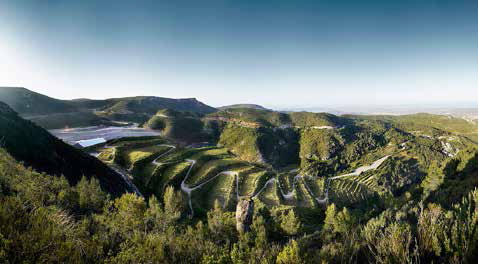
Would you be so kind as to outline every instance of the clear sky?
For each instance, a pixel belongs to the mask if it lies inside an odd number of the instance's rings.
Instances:
[[[336,0],[262,0],[182,1],[64,0],[0,0],[0,86],[21,86],[58,98],[101,98],[140,95],[151,95],[176,98],[193,97],[214,106],[236,103],[256,103],[268,106],[293,106],[308,107],[356,104],[368,104],[372,105],[478,101],[478,1],[402,0],[398,1]]]

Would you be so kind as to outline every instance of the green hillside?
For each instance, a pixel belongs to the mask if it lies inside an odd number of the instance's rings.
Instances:
[[[419,134],[433,136],[436,132],[438,130],[446,131],[451,133],[466,136],[475,141],[478,142],[478,124],[464,119],[450,116],[421,113],[418,114],[393,116],[350,116],[357,119],[368,119],[381,120],[392,123],[401,128]]]
[[[104,100],[102,105],[95,111],[98,115],[115,120],[133,121],[135,122],[142,123],[146,121],[158,111],[162,109],[170,109],[178,111],[186,111],[204,114],[210,113],[216,111],[216,109],[206,105],[193,98],[181,99],[175,99],[147,96],[142,96],[140,97],[117,98]],[[81,105],[85,105],[84,101]]]
[[[248,108],[233,108],[229,109],[223,110],[207,115],[206,118],[211,120],[215,120],[223,122],[233,122],[239,124],[243,126],[255,127],[262,126],[277,126],[286,125],[290,123],[290,119],[286,114],[278,112],[267,110]]]
[[[58,113],[75,112],[79,110],[67,101],[60,100],[49,97],[29,90],[25,88],[17,87],[0,87],[0,101],[1,101],[7,104],[11,107],[17,112],[22,115],[45,115],[54,113]]]
[[[145,142],[127,147],[115,146],[114,150],[100,148],[96,150],[105,161],[116,163],[132,170],[135,181],[147,193],[160,195],[169,183],[179,189],[179,184],[186,175],[190,164],[187,160],[196,160],[190,179],[197,177],[203,181],[222,171],[231,170],[247,177],[239,183],[249,182],[244,188],[248,190],[258,190],[264,187],[264,192],[259,197],[262,203],[270,207],[290,205],[309,208],[321,208],[315,199],[321,200],[328,192],[330,201],[342,206],[357,206],[361,208],[368,208],[363,202],[378,197],[398,197],[424,180],[432,164],[440,164],[477,145],[464,136],[434,128],[434,136],[425,136],[401,129],[402,127],[387,120],[342,118],[331,115],[309,115],[302,113],[294,118],[307,120],[307,126],[283,127],[263,126],[251,127],[230,119],[214,120],[226,124],[218,129],[219,136],[216,148],[184,148],[183,141],[169,134],[177,125],[172,120],[184,118],[193,120],[191,127],[183,126],[181,130],[194,136],[203,125],[193,125],[201,119],[193,114],[169,110],[162,110],[146,124],[150,127],[164,131],[168,142],[157,145]],[[222,191],[232,194],[236,181],[229,176],[225,175],[213,180],[204,187],[206,193],[215,192],[222,195],[215,197],[221,200],[227,199],[229,208],[234,208],[235,199],[223,197]],[[381,159],[385,159],[375,171],[353,175],[355,169],[368,166]],[[130,152],[139,154],[144,163],[121,162],[123,156]],[[198,197],[198,210],[212,209],[215,199],[210,198],[207,202]],[[247,180],[250,174],[255,179],[256,175],[264,175],[263,180]],[[164,164],[151,164],[159,154]],[[273,182],[265,187],[265,180],[275,178],[280,184]],[[305,176],[300,181],[293,179],[298,173]],[[210,176],[196,176],[196,167],[204,174]],[[295,192],[292,198],[283,195],[290,192]],[[334,176],[351,175],[335,180]],[[260,112],[257,117],[263,117],[264,113]],[[308,123],[325,121],[330,123]],[[218,190],[213,189],[216,183]],[[289,173],[292,169],[297,172]]]
[[[0,101],[1,101],[7,104],[23,117],[32,121],[38,125],[46,129],[54,129],[68,127],[75,127],[101,125],[110,125],[111,121],[97,116],[89,110],[78,106],[67,100],[59,100],[31,91],[25,88],[15,87],[0,87]]]
[[[210,136],[204,129],[204,124],[201,119],[201,115],[193,112],[185,112],[168,109],[162,109],[149,119],[143,126],[143,127],[161,131],[163,136],[175,140],[188,143],[207,141],[211,140]]]
[[[191,112],[201,114],[209,114],[217,110],[193,98],[177,99],[147,96],[116,98],[101,100],[82,99],[70,100],[58,100],[29,90],[25,88],[13,87],[0,87],[0,100],[6,103],[22,116],[47,129],[54,129],[68,127],[75,127],[105,125],[114,125],[113,121],[124,121],[142,124],[150,119],[158,111],[162,109],[168,109]]]
[[[98,159],[65,144],[31,122],[23,119],[5,103],[0,105],[0,259],[51,262],[65,262],[74,258],[77,262],[138,263],[176,263],[340,263],[344,262],[415,263],[474,263],[478,254],[478,220],[477,207],[478,145],[474,136],[478,130],[474,123],[446,116],[423,114],[399,116],[340,116],[324,113],[293,112],[287,113],[248,108],[230,108],[214,112],[185,110],[177,105],[156,109],[163,104],[146,96],[121,100],[75,100],[71,102],[78,111],[50,114],[55,120],[39,116],[34,119],[45,126],[92,124],[96,118],[107,124],[113,120],[144,122],[143,127],[161,131],[161,136],[116,139],[83,150],[98,153]],[[245,200],[254,202],[253,223],[247,235],[236,231],[235,207]],[[137,188],[144,197],[120,194]],[[123,173],[135,186],[130,186],[112,168]],[[40,250],[47,246],[50,254]]]
[[[103,189],[114,195],[118,195],[131,190],[121,176],[95,158],[67,144],[51,135],[50,133],[31,122],[22,118],[6,104],[0,102],[0,145],[5,149],[16,159],[33,168],[38,171],[60,176],[63,175],[71,184],[75,184],[84,176],[91,178],[93,177],[98,179]]]
[[[0,111],[0,179],[0,261],[107,263],[284,263],[341,263],[345,262],[374,263],[450,263],[474,263],[478,253],[478,213],[477,205],[478,145],[468,135],[475,132],[474,127],[448,117],[415,115],[400,117],[378,116],[338,116],[322,113],[282,113],[263,110],[238,108],[206,114],[166,109],[158,111],[145,123],[145,127],[163,131],[161,136],[116,139],[84,150],[100,153],[97,159],[50,136],[48,132],[21,118],[5,104],[0,104]],[[243,200],[254,201],[253,222],[249,233],[236,232],[235,208]],[[129,189],[110,166],[125,173],[144,197],[128,193],[112,201],[102,189],[116,196]],[[205,138],[218,145],[200,145]],[[25,168],[19,161],[33,168]],[[55,177],[40,172],[66,177]]]
[[[252,162],[267,163],[276,166],[285,166],[298,163],[298,149],[299,151],[298,133],[293,129],[276,129],[265,127],[254,128],[241,126],[233,123],[227,125],[222,131],[217,145],[226,147],[241,158],[241,159]]]
[[[437,128],[432,138],[402,130],[389,121],[370,119],[349,119],[342,128],[316,128],[310,127],[281,129],[270,127],[243,127],[232,121],[221,130],[220,147],[185,148],[170,141],[158,138],[139,140],[131,138],[108,143],[108,148],[100,147],[96,149],[104,161],[129,168],[136,184],[143,194],[155,196],[166,204],[168,187],[180,191],[183,214],[206,220],[209,230],[214,230],[231,241],[236,241],[235,232],[223,225],[234,225],[233,213],[239,200],[245,197],[255,200],[255,214],[256,228],[266,228],[268,245],[275,243],[284,250],[289,250],[281,238],[288,236],[297,242],[295,250],[308,253],[299,259],[312,263],[315,259],[333,262],[351,254],[363,260],[376,261],[375,251],[390,257],[395,255],[386,251],[386,243],[379,249],[373,248],[384,236],[395,244],[400,237],[406,236],[408,243],[402,250],[422,261],[444,261],[456,258],[470,260],[475,258],[476,247],[463,251],[462,244],[446,244],[448,240],[437,240],[430,245],[428,235],[445,238],[465,234],[464,243],[476,243],[476,193],[477,153],[476,144],[468,139]],[[296,155],[296,161],[288,160],[287,166],[272,167],[273,162],[260,156],[268,149],[282,144],[273,141],[277,137],[296,144],[295,148],[291,145],[284,148],[296,152],[283,155],[289,157]],[[359,251],[353,254],[346,249],[336,252],[335,245],[353,246]],[[439,227],[428,224],[433,220],[431,213],[440,217]],[[279,260],[281,254],[269,252],[266,257]],[[162,111],[161,115],[176,116],[176,112]],[[259,244],[251,243],[249,250],[260,248]],[[420,247],[424,251],[415,251],[413,247]],[[284,131],[294,136],[284,136]],[[254,229],[250,235],[258,235]]]

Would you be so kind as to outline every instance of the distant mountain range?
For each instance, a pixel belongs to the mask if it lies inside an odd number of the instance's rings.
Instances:
[[[24,257],[26,252],[31,252],[31,262],[68,262],[71,258],[71,248],[77,248],[86,263],[103,261],[115,263],[132,262],[176,263],[187,259],[190,263],[214,262],[216,256],[207,259],[198,255],[196,247],[207,251],[226,243],[224,250],[218,251],[218,257],[231,248],[238,252],[225,257],[223,262],[231,262],[239,255],[238,263],[259,257],[259,262],[282,263],[301,263],[300,259],[265,261],[263,253],[277,246],[284,246],[278,256],[298,255],[304,249],[311,262],[322,261],[323,249],[333,249],[333,256],[355,251],[348,259],[361,263],[374,254],[378,242],[384,248],[404,244],[404,253],[419,250],[425,263],[463,262],[455,257],[471,248],[475,255],[478,235],[478,124],[472,120],[450,116],[421,113],[404,115],[363,115],[269,110],[257,105],[243,104],[214,108],[193,99],[174,99],[155,97],[134,97],[99,100],[82,99],[58,100],[21,88],[0,88],[0,98],[12,106],[0,101],[0,258],[17,264],[14,256]],[[36,124],[46,127],[81,126],[76,129],[57,129],[89,143],[80,150],[65,143]],[[247,224],[250,229],[250,247],[237,246]],[[146,130],[153,135],[119,134],[122,129]],[[183,253],[185,242],[195,243],[193,258]],[[53,261],[38,257],[38,252],[44,252],[42,256],[64,256],[65,261]],[[292,251],[291,244],[280,244],[293,237],[302,248]],[[157,261],[154,256],[176,255],[178,259]],[[128,127],[84,127],[99,124]],[[63,242],[56,252],[51,253],[51,246]],[[244,214],[250,214],[253,222],[244,220]],[[139,127],[118,121],[136,122]],[[108,138],[109,132],[120,136]],[[241,255],[247,251],[255,255]],[[239,234],[233,231],[239,225]]]
[[[23,117],[33,121],[43,127],[48,129],[68,127],[75,127],[104,124],[110,125],[112,121],[127,121],[131,122],[142,123],[146,121],[160,109],[169,109],[181,111],[187,111],[202,114],[206,114],[218,111],[213,107],[209,106],[201,102],[194,98],[176,99],[150,96],[144,96],[106,99],[102,100],[83,99],[67,100],[62,100],[53,98],[19,87],[0,87],[0,101],[6,103]]]
[[[80,110],[69,102],[64,100],[60,100],[49,97],[29,90],[25,88],[15,87],[0,87],[0,101],[6,103],[18,113],[22,115],[39,115],[57,113],[62,113],[75,112]]]
[[[345,106],[332,108],[322,107],[292,107],[288,108],[280,107],[277,110],[288,112],[306,111],[311,112],[325,112],[337,115],[351,114],[370,115],[405,115],[421,113],[425,113],[443,115],[447,115],[462,118],[469,120],[478,120],[478,103],[476,108],[469,104],[463,105],[455,104],[453,105],[445,105],[441,106],[437,105],[427,106],[414,105],[394,106],[393,105],[387,106]]]

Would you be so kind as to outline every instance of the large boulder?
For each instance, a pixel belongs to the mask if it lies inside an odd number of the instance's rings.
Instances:
[[[251,199],[243,199],[238,202],[236,209],[236,228],[239,233],[244,233],[249,232],[253,221],[254,201]]]

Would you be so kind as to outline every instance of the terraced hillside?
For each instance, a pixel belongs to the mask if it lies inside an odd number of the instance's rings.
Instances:
[[[65,212],[73,212],[71,219],[78,219],[74,234],[96,234],[92,240],[91,250],[98,253],[97,237],[108,252],[115,252],[120,248],[137,250],[129,245],[145,242],[144,247],[149,250],[157,234],[170,241],[178,230],[185,230],[178,244],[185,245],[195,233],[199,246],[210,237],[218,243],[234,243],[234,248],[250,237],[235,231],[235,212],[245,204],[251,207],[253,221],[250,232],[253,243],[259,244],[269,239],[281,246],[285,237],[301,240],[301,248],[312,251],[310,245],[335,252],[336,247],[348,249],[350,240],[360,247],[370,238],[370,229],[377,228],[376,239],[385,241],[383,232],[391,232],[398,237],[407,237],[407,230],[417,232],[418,242],[432,232],[421,231],[425,228],[448,230],[441,241],[463,234],[472,237],[467,230],[477,230],[473,226],[463,224],[462,218],[476,226],[475,210],[478,182],[478,146],[470,135],[476,132],[471,124],[441,116],[338,116],[322,113],[284,113],[254,109],[229,109],[208,115],[167,109],[158,110],[141,129],[155,129],[154,136],[110,137],[109,133],[118,133],[118,127],[68,129],[69,133],[95,140],[97,136],[115,139],[79,150],[65,144],[31,122],[23,119],[6,105],[0,103],[0,146],[6,150],[0,149],[0,192],[13,208],[3,207],[0,213],[10,216],[0,223],[5,226],[20,220],[6,240],[0,235],[0,242],[9,241],[17,229],[37,226],[23,224],[24,217],[16,217],[16,212],[23,212],[32,217],[38,215],[16,200],[20,198],[29,203],[36,199],[47,208],[60,223],[58,230],[70,230],[70,220],[64,218]],[[53,177],[25,168],[18,160],[38,171],[65,176]],[[125,192],[132,192],[112,201],[101,189],[115,197]],[[154,235],[137,238],[137,233],[153,231]],[[396,223],[381,231],[390,218]],[[100,103],[80,99],[80,103],[95,105]],[[403,223],[414,223],[418,228],[411,228]],[[129,234],[118,239],[118,231]],[[86,213],[92,218],[75,218]],[[339,245],[333,243],[338,236],[342,239]],[[404,228],[399,233],[389,228]],[[321,249],[317,256],[324,258]],[[467,240],[461,236],[456,241]]]
[[[246,197],[254,199],[258,205],[278,209],[292,207],[315,211],[330,203],[346,206],[367,206],[374,201],[376,207],[386,197],[394,196],[398,197],[407,192],[412,192],[426,177],[431,164],[444,162],[455,157],[457,153],[477,145],[465,136],[432,127],[434,134],[429,136],[408,131],[388,120],[342,118],[326,115],[310,116],[300,113],[299,118],[306,126],[284,127],[264,126],[252,127],[239,125],[236,121],[217,120],[226,124],[221,129],[217,146],[200,147],[181,144],[170,138],[153,138],[142,140],[126,139],[110,143],[95,150],[101,159],[129,171],[134,182],[144,196],[155,195],[160,198],[167,186],[172,186],[183,193],[190,206],[190,215],[204,216],[218,201],[224,209],[232,211],[239,200]],[[157,114],[159,119],[150,122],[158,123],[179,113],[175,112],[161,111]],[[311,124],[322,125],[325,117],[334,126],[311,126]],[[280,157],[288,158],[281,161]]]
[[[245,197],[253,198],[262,206],[277,208],[304,208],[317,211],[329,202],[347,206],[361,206],[370,201],[412,192],[414,187],[428,177],[431,165],[449,161],[476,145],[473,136],[478,130],[475,125],[465,120],[443,116],[422,114],[403,116],[336,116],[331,114],[299,112],[286,113],[257,108],[247,108],[235,107],[217,111],[191,99],[180,100],[146,97],[135,97],[122,99],[58,101],[60,105],[78,112],[62,113],[78,124],[88,124],[92,120],[77,118],[76,113],[81,113],[99,118],[104,122],[119,120],[145,121],[144,127],[160,131],[163,137],[128,138],[110,141],[103,145],[90,150],[102,160],[123,176],[130,177],[140,193],[147,197],[154,195],[160,198],[168,185],[184,192],[186,200],[191,199],[190,214],[203,215],[218,201],[226,209],[233,210],[238,200]]]

